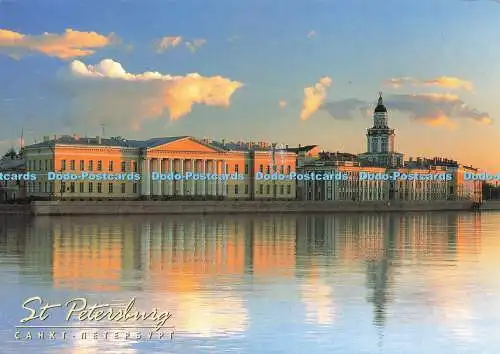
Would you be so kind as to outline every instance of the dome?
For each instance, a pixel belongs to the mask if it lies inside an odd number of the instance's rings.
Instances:
[[[383,103],[382,94],[380,91],[379,96],[379,97],[377,105],[374,111],[374,113],[387,113],[387,109]]]

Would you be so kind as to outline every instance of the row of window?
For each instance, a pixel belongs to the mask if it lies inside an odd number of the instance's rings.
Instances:
[[[50,193],[54,192],[59,193],[76,193],[76,182],[62,182],[59,190],[53,191],[53,183],[46,182],[42,184],[42,182],[34,182],[32,183],[28,183],[27,188],[27,192],[39,192]],[[94,191],[94,182],[89,182],[87,185],[87,190],[85,190],[85,183],[79,183],[79,193],[95,193],[93,192],[103,193],[103,183],[96,183],[97,187]],[[114,183],[108,183],[108,194],[113,194],[115,191]],[[120,183],[120,190],[122,194],[126,194],[126,183]],[[240,190],[239,185],[234,185],[234,194],[239,194]],[[285,191],[284,185],[280,185],[279,194],[284,195]],[[260,183],[259,190],[259,194],[264,194],[264,185]],[[137,193],[138,187],[137,183],[134,183],[132,193]],[[266,185],[266,194],[271,194],[271,185]],[[292,190],[291,185],[287,185],[286,193],[290,195]],[[244,193],[249,194],[249,185],[244,185]],[[273,193],[277,193],[277,185],[273,185]],[[226,193],[230,187],[226,184]]]
[[[41,170],[50,171],[54,170],[53,160],[28,160],[27,163],[28,170]],[[120,166],[120,172],[138,172],[138,166],[137,161],[121,161]],[[61,170],[68,170],[73,171],[77,170],[77,160],[65,160],[61,160]],[[86,166],[85,160],[78,160],[78,170],[94,171],[94,161],[92,160],[87,161],[87,169]],[[96,171],[103,171],[103,160],[96,160]],[[107,171],[113,172],[115,169],[114,160],[108,161]],[[281,174],[285,173],[285,165],[277,165],[277,171],[278,167]],[[244,174],[249,174],[249,165],[245,163]],[[234,173],[239,173],[239,164],[235,164],[234,169]],[[286,173],[291,174],[291,165],[286,165]],[[271,165],[266,165],[266,173],[271,173]],[[264,173],[264,166],[262,163],[259,167],[260,172]],[[226,165],[226,173],[231,173],[229,165]],[[126,168],[130,166],[130,170]]]
[[[120,166],[120,172],[138,172],[138,166],[137,161],[121,161]],[[73,171],[76,170],[76,160],[68,160],[69,167],[66,160],[61,160],[61,170],[69,170]],[[114,160],[108,161],[107,171],[113,172],[115,169]],[[90,159],[87,163],[87,171],[94,171],[94,161]],[[102,160],[98,160],[96,164],[96,171],[103,171],[103,164]],[[85,160],[79,160],[79,170],[85,170]]]

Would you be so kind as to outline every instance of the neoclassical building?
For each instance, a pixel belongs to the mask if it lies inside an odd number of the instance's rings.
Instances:
[[[452,160],[437,158],[430,159],[420,158],[404,162],[403,154],[395,151],[395,131],[388,126],[388,111],[380,94],[373,115],[373,127],[369,128],[367,134],[367,152],[358,155],[346,153],[320,153],[317,159],[308,161],[304,165],[299,167],[298,172],[324,174],[341,173],[348,177],[344,180],[336,180],[297,181],[297,198],[304,200],[329,200],[374,201],[392,201],[472,200],[478,202],[482,200],[482,181],[464,180],[464,173],[468,172],[477,173],[478,170],[470,166],[462,165]],[[411,175],[449,174],[452,178],[448,180],[405,180],[401,178],[393,180],[372,180],[360,179],[360,173],[381,174],[390,174],[397,173]]]
[[[110,138],[80,138],[76,136],[64,136],[53,139],[45,138],[43,142],[25,147],[26,168],[37,175],[38,179],[27,183],[27,196],[36,198],[93,199],[133,199],[137,198],[156,199],[296,199],[295,181],[270,181],[258,180],[254,178],[256,172],[294,172],[296,164],[296,154],[288,151],[276,151],[276,147],[263,143],[230,143],[199,140],[189,136],[155,138],[143,141],[124,139],[120,137]],[[49,180],[49,172],[80,174],[86,172],[93,174],[126,174],[128,179],[119,181],[103,181],[87,179],[69,181]],[[171,172],[186,175],[190,173],[198,174],[239,175],[239,178],[204,180],[187,180],[155,179],[154,173],[167,175]]]

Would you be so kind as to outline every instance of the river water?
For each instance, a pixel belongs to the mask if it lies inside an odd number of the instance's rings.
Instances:
[[[345,215],[189,216],[66,217],[20,218],[0,215],[0,353],[344,353],[500,353],[500,212],[437,212],[432,213],[355,214]],[[156,308],[157,315],[169,313],[160,330],[150,327],[157,322],[135,318],[118,322],[119,317],[90,321],[84,317],[84,299],[88,306],[109,304],[108,311],[149,312]],[[24,302],[37,297],[45,304],[61,305],[47,309],[44,320],[38,318],[21,323],[21,319],[29,317],[30,311],[22,307]],[[24,305],[40,314],[40,300],[33,299]],[[74,311],[67,322],[72,304]]]

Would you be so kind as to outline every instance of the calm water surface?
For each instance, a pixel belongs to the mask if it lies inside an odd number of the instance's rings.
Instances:
[[[25,219],[0,215],[0,353],[342,353],[500,353],[500,213],[450,213],[371,214],[316,216],[309,215],[149,217],[71,217]],[[52,303],[64,303],[72,298],[85,297],[90,304],[111,302],[115,306],[124,306],[135,296],[137,310],[158,309],[172,314],[165,327],[149,339],[150,329],[125,328],[123,323],[114,323],[115,329],[19,329],[16,337],[16,327],[29,313],[20,306],[26,299],[37,295]],[[30,321],[28,325],[80,325],[79,321],[64,322],[68,308],[55,308],[45,321]],[[55,332],[56,339],[48,337],[50,331]],[[111,326],[110,322],[100,321],[100,325]],[[138,325],[146,322],[131,322],[126,325]]]

